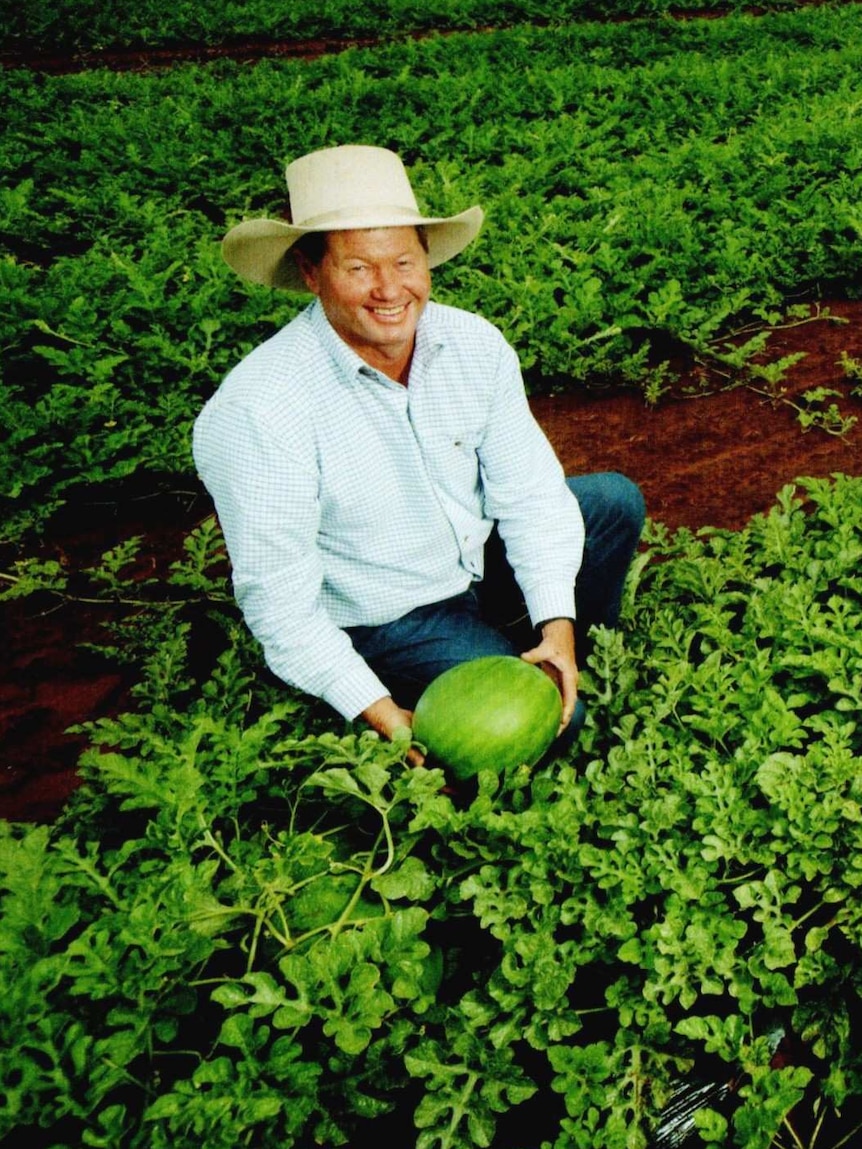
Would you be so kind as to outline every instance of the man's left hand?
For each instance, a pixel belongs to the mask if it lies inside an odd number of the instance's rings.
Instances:
[[[559,733],[566,729],[573,715],[577,696],[578,672],[576,661],[574,623],[568,618],[551,619],[541,625],[542,639],[537,646],[520,655],[525,661],[538,666],[550,676],[560,691],[563,709]]]

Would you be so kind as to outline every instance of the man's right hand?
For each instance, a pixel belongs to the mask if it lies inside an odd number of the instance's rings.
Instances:
[[[391,741],[396,731],[406,729],[412,731],[413,713],[398,706],[391,696],[385,696],[372,704],[361,714],[361,718],[376,731]],[[418,766],[424,764],[424,754],[412,747],[407,756],[411,765]]]

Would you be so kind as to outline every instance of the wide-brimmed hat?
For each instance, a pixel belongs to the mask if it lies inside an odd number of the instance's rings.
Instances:
[[[291,220],[249,219],[232,228],[221,243],[225,260],[240,276],[253,282],[286,289],[308,290],[293,257],[288,254],[297,240],[307,233],[373,228],[423,225],[427,231],[429,266],[437,266],[461,252],[478,234],[483,220],[483,211],[477,205],[449,218],[422,215],[400,156],[385,148],[361,145],[346,145],[315,151],[289,164],[286,171]]]

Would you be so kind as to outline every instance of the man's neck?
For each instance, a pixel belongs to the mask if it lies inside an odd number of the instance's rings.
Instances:
[[[393,354],[386,354],[385,349],[375,348],[370,348],[364,351],[353,348],[368,365],[381,372],[394,381],[406,386],[408,383],[415,345],[414,340],[408,348],[393,349]]]

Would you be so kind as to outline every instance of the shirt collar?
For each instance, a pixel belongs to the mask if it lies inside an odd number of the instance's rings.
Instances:
[[[331,358],[335,364],[340,377],[346,380],[351,380],[368,365],[336,332],[329,322],[319,298],[315,299],[310,306],[308,314],[315,334],[324,350]]]
[[[350,381],[360,374],[363,378],[385,378],[382,374],[365,362],[335,331],[329,322],[320,300],[316,298],[309,307],[308,314],[314,331],[322,346],[335,363],[342,378]],[[425,308],[417,326],[414,356],[427,366],[444,345],[437,306],[430,300]]]
[[[429,300],[417,326],[416,343],[414,354],[424,363],[429,363],[443,348],[445,344],[438,305]]]

